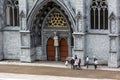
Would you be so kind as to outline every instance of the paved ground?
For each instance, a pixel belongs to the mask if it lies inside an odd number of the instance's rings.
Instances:
[[[24,63],[9,61],[4,61],[0,62],[0,80],[63,80],[61,79],[66,80],[104,80],[115,79],[120,80],[120,68],[109,68],[106,66],[99,66],[97,70],[94,70],[93,66],[90,66],[89,69],[86,69],[86,67],[82,66],[82,70],[74,70],[70,69],[70,64],[69,66],[65,66],[63,62],[47,62],[43,61],[45,62],[40,61],[42,62],[28,63]],[[13,73],[15,74],[10,74]],[[15,77],[16,75],[16,79]]]
[[[12,74],[4,73],[0,73],[0,80],[114,80],[112,79],[96,79],[90,78],[92,79],[88,78],[82,78],[68,77],[64,77],[56,76],[42,75],[35,75],[21,74]]]

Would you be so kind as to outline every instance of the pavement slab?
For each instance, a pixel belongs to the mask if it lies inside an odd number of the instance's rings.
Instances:
[[[81,78],[67,77],[53,76],[45,75],[32,75],[22,74],[18,74],[4,73],[0,73],[0,80],[116,80],[114,79],[101,79],[87,78]]]
[[[87,70],[86,66],[81,66],[83,70],[75,70],[71,69],[70,64],[67,66],[65,66],[64,62],[54,62],[46,61],[42,61],[31,63],[22,63],[18,61],[0,61],[0,73],[1,71],[0,76],[0,80],[63,80],[61,79],[66,80],[113,80],[117,79],[120,80],[120,68],[110,68],[106,66],[98,66],[98,69],[96,70],[94,70],[94,66],[92,65],[91,64]]]

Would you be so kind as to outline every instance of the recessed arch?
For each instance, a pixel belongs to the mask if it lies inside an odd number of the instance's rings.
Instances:
[[[75,22],[74,17],[71,12],[67,9],[66,5],[61,2],[62,1],[54,0],[44,0],[42,1],[38,0],[34,6],[30,11],[28,14],[27,19],[28,23],[27,21],[27,29],[30,29],[31,25],[34,25],[32,24],[33,20],[34,18],[35,20],[35,17],[37,14],[39,10],[39,9],[43,9],[44,6],[48,4],[46,3],[53,2],[54,3],[62,9],[68,17],[68,19],[71,23],[71,27],[74,32],[75,28],[74,30],[75,26]]]
[[[35,9],[33,11],[30,16],[28,20],[28,22],[30,26],[28,26],[30,31],[31,37],[31,45],[32,43],[31,47],[35,48],[37,47],[41,47],[42,51],[42,55],[45,55],[46,56],[46,60],[50,60],[54,61],[55,58],[54,59],[53,55],[50,54],[52,53],[49,53],[49,42],[50,40],[52,44],[55,41],[53,39],[55,35],[54,33],[55,32],[57,33],[56,36],[58,36],[58,40],[62,38],[66,38],[66,43],[65,40],[63,40],[67,47],[66,47],[67,49],[65,50],[67,50],[65,55],[63,54],[62,54],[64,50],[63,50],[61,46],[61,56],[60,55],[61,60],[66,60],[64,59],[72,54],[71,47],[72,43],[71,41],[73,40],[71,40],[73,36],[72,35],[72,34],[74,30],[73,25],[71,25],[75,22],[71,21],[70,16],[72,15],[66,14],[67,12],[67,10],[65,10],[61,5],[60,7],[60,3],[58,4],[59,3],[53,0],[48,0],[48,1],[46,0],[46,4],[45,2],[44,5],[42,3],[38,5],[39,6]],[[49,15],[52,15],[57,12],[58,13],[60,13],[58,14],[64,18],[61,19],[64,19],[62,23],[66,22],[67,26],[68,27],[62,27],[62,25],[59,26],[61,27],[53,27],[53,26],[48,28],[46,25],[47,24],[48,24],[49,19],[51,16]],[[55,47],[56,46],[52,45],[52,49],[55,48]],[[63,46],[64,48],[64,45],[65,44],[61,45],[62,43],[59,45]],[[56,54],[58,57],[59,59],[59,55]],[[55,51],[56,52],[60,53],[59,52],[59,51]],[[51,58],[49,57],[53,57],[53,58]],[[48,38],[53,38],[51,39]],[[54,54],[54,50],[53,52]],[[55,53],[54,55],[55,57]]]
[[[51,0],[45,3],[43,4],[45,5],[40,4],[43,5],[39,7],[39,6],[38,4],[39,9],[38,7],[36,12],[33,12],[33,15],[32,13],[29,19],[31,19],[27,21],[30,23],[30,26],[28,26],[31,33],[31,36],[35,36],[34,40],[30,40],[32,41],[36,41],[35,44],[32,45],[36,45],[31,47],[40,46],[41,46],[42,43],[40,42],[42,39],[42,33],[44,33],[43,27],[44,27],[46,23],[45,19],[46,20],[48,16],[51,12],[56,10],[56,11],[60,12],[60,15],[61,13],[67,22],[68,27],[65,29],[68,29],[70,32],[72,36],[73,31],[74,31],[72,27],[73,27],[72,24],[73,21],[70,21],[69,18],[68,14],[66,14],[66,11],[59,5],[57,4],[59,3],[54,2],[54,0],[53,1]],[[33,43],[35,42],[30,42]]]
[[[62,19],[62,23],[63,21],[67,24],[63,26],[61,25],[59,26],[63,27],[67,27],[70,28],[67,26],[70,26],[70,24],[66,17],[64,13],[57,8],[55,6],[53,9],[49,11],[49,12],[45,18],[43,22],[42,27],[44,27],[44,25],[47,21],[48,23],[49,25],[49,21],[47,20],[50,20],[50,18],[55,16],[56,15],[53,15],[57,13],[59,16],[55,18],[64,17]],[[57,20],[56,19],[56,21],[57,21]]]

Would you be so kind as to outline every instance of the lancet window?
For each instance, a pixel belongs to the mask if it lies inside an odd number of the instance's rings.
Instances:
[[[101,29],[105,30],[108,29],[108,6],[106,2],[106,0],[92,0],[92,3],[90,7],[92,9],[90,10],[91,16],[91,29]]]
[[[19,24],[19,4],[18,0],[7,0],[6,3],[6,22],[7,26],[18,26]]]

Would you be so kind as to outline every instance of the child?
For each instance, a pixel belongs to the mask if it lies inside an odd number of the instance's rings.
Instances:
[[[66,66],[68,66],[68,60],[66,60],[65,63]]]

